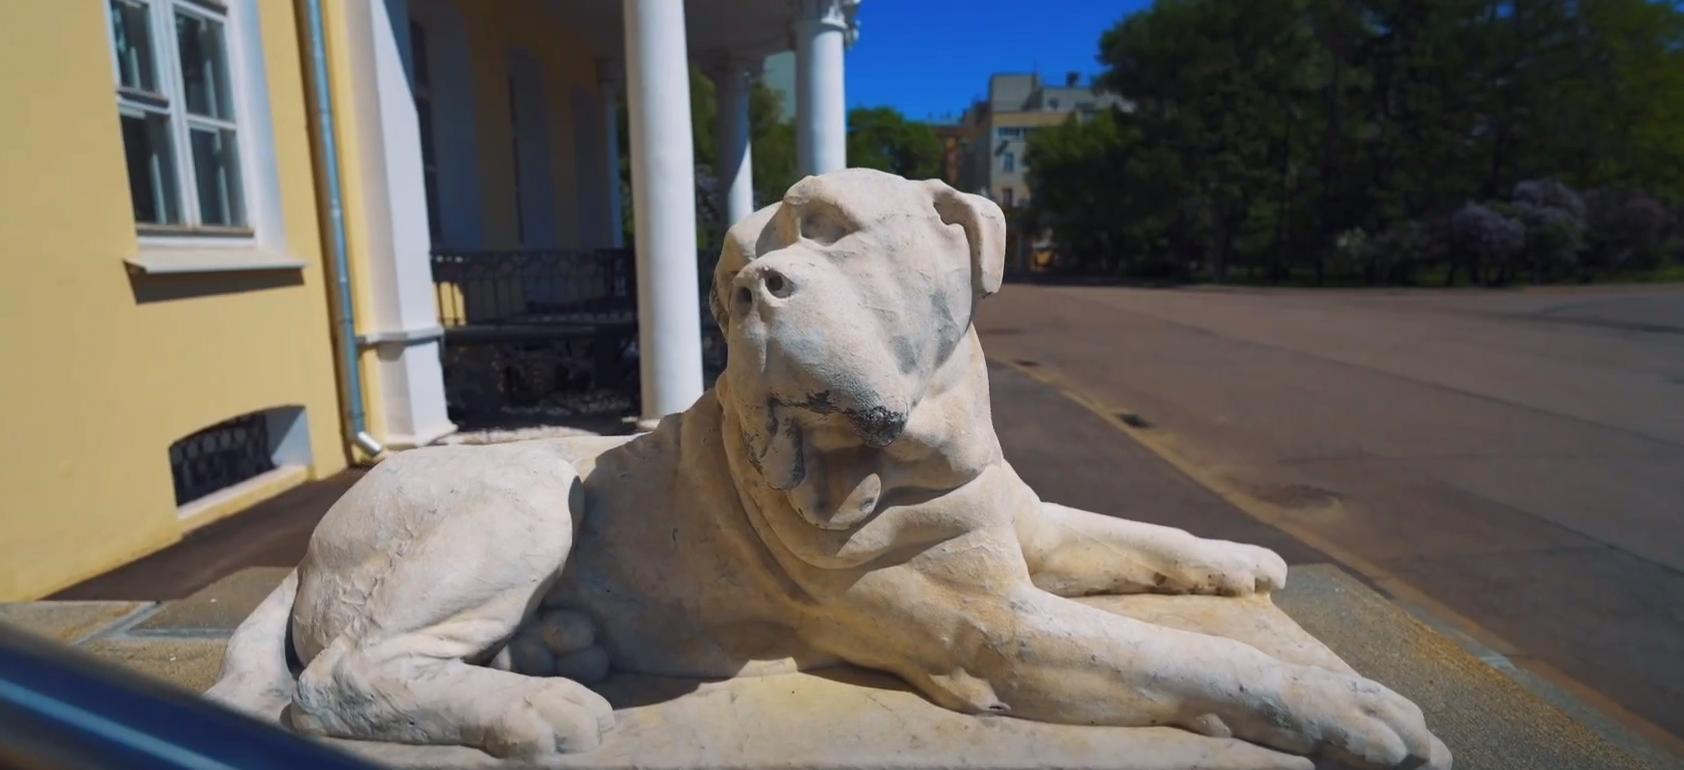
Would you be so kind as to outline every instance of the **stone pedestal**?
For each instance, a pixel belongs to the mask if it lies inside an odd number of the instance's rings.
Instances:
[[[1039,770],[1094,768],[1106,770],[1305,770],[1307,761],[1240,741],[1208,738],[1174,728],[1119,728],[1054,725],[1004,717],[972,717],[933,705],[889,675],[848,668],[715,682],[618,675],[596,688],[616,706],[617,726],[597,751],[563,757],[542,767],[630,770],[685,770],[695,768],[782,770],[847,767],[859,770]],[[1339,668],[1346,665],[1265,598],[1235,599],[1141,595],[1084,600],[1089,604],[1154,623],[1239,638],[1284,659]],[[476,750],[333,741],[336,745],[377,761],[405,767],[506,767]]]
[[[564,758],[550,766],[575,768],[728,768],[778,770],[843,767],[918,770],[929,768],[1103,768],[1107,770],[1304,768],[1304,761],[1236,741],[1209,739],[1171,728],[1093,728],[1040,724],[1004,717],[971,717],[937,708],[880,673],[838,670],[711,683],[618,675],[600,688],[617,708],[618,726],[599,751]],[[1427,627],[1336,567],[1300,564],[1275,601],[1156,596],[1104,597],[1091,600],[1096,606],[1165,625],[1200,630],[1245,640],[1286,659],[1354,669],[1380,678],[1421,706],[1434,729],[1456,753],[1458,767],[1498,770],[1547,767],[1602,770],[1676,767],[1677,760],[1586,706],[1557,698],[1553,704]],[[182,687],[201,691],[215,681],[226,636],[288,570],[256,567],[237,573],[183,600],[172,602],[48,602],[0,605],[0,622],[25,628]],[[418,767],[508,767],[475,750],[332,742],[385,764]]]

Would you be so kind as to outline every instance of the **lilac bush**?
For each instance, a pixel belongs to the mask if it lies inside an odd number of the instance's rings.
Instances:
[[[1664,257],[1667,240],[1677,226],[1675,219],[1661,203],[1645,194],[1623,190],[1597,190],[1586,195],[1586,239],[1594,266],[1617,269],[1645,269],[1655,267]]]
[[[1530,267],[1532,282],[1541,283],[1557,275],[1572,271],[1579,265],[1579,255],[1584,245],[1584,223],[1582,218],[1574,216],[1569,210],[1527,202],[1517,202],[1507,206],[1507,213],[1526,227],[1524,262]]]
[[[1451,216],[1452,234],[1457,246],[1485,260],[1503,261],[1510,259],[1524,249],[1526,233],[1524,225],[1490,207],[1475,203],[1468,203]]]
[[[1517,184],[1512,192],[1511,199],[1515,204],[1559,210],[1574,220],[1582,222],[1586,215],[1586,205],[1582,197],[1567,185],[1551,179],[1541,179],[1523,181]]]

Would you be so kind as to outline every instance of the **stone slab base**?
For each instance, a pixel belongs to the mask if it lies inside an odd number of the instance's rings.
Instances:
[[[780,675],[701,685],[640,677],[619,677],[601,690],[617,707],[618,724],[597,751],[561,757],[542,767],[614,770],[782,770],[828,768],[855,770],[922,770],[940,768],[975,770],[1178,770],[1190,767],[1214,770],[1309,770],[1308,762],[1237,741],[1204,738],[1173,728],[1106,728],[1047,725],[1004,717],[971,717],[935,707],[886,676],[849,670],[820,675]],[[509,767],[476,750],[331,742],[354,753],[385,764],[433,768]]]
[[[618,710],[619,725],[598,751],[558,759],[548,767],[667,770],[690,768],[749,770],[898,770],[1042,768],[1267,770],[1310,767],[1306,761],[1236,741],[1211,739],[1168,728],[1102,728],[1048,725],[1001,717],[972,717],[937,708],[887,676],[852,669],[715,682],[617,676],[600,688]],[[1089,603],[1146,621],[1245,640],[1287,660],[1333,667],[1349,664],[1421,704],[1434,731],[1452,748],[1458,768],[1603,770],[1678,767],[1677,760],[1586,709],[1561,711],[1338,569],[1327,565],[1297,565],[1276,601],[1147,596],[1095,598]],[[260,567],[238,573],[182,601],[162,603],[49,602],[0,606],[0,621],[46,635],[178,686],[201,691],[215,679],[227,634],[287,571]],[[474,750],[332,741],[336,745],[385,764],[417,767],[513,767]]]
[[[935,706],[889,676],[854,668],[713,682],[619,675],[596,687],[616,707],[618,724],[597,751],[557,758],[542,767],[630,770],[845,768],[852,770],[928,770],[951,768],[970,770],[1183,770],[1190,767],[1214,770],[1308,770],[1310,762],[1240,741],[1208,738],[1174,728],[1121,728],[1051,725],[1004,717],[972,717]],[[1309,635],[1267,599],[1143,596],[1089,598],[1085,603],[1155,623],[1239,638],[1284,659],[1345,669],[1339,658]],[[478,751],[336,741],[336,745],[382,763],[418,767],[507,766]]]

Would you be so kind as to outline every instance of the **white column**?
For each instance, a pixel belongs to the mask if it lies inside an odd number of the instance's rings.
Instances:
[[[796,47],[797,137],[798,171],[804,174],[819,174],[846,167],[846,124],[844,78],[844,59],[845,37],[848,26],[840,0],[798,0],[795,4],[798,16],[794,24]]]
[[[599,101],[602,111],[602,119],[604,156],[602,160],[604,177],[603,195],[606,199],[606,236],[603,241],[613,248],[624,248],[623,211],[620,166],[621,153],[619,143],[619,101],[621,73],[617,64],[604,60],[598,62]]]
[[[749,97],[749,88],[753,61],[736,58],[723,58],[710,67],[709,72],[716,85],[717,107],[716,133],[721,206],[727,226],[736,224],[754,211],[753,197]]]
[[[683,3],[672,0],[626,0],[623,4],[626,45],[627,91],[635,231],[642,408],[645,423],[688,408],[703,392],[701,361],[695,194],[687,55]]]
[[[368,288],[368,302],[355,308],[359,345],[377,354],[369,370],[381,395],[376,423],[385,429],[376,437],[393,449],[424,445],[456,429],[447,417],[439,346],[442,333],[431,272],[427,203],[424,192],[418,117],[386,2],[350,2],[343,5],[349,38],[348,104],[335,106],[342,133],[351,135],[357,151],[347,155],[360,177],[360,205],[347,206],[354,215],[346,225],[362,233],[360,253],[353,253],[352,271],[365,270],[361,280]]]

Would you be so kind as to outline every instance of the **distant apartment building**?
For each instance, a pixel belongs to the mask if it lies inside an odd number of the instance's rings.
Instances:
[[[971,189],[961,184],[969,137],[967,128],[957,124],[936,124],[932,127],[942,144],[943,161],[941,177],[943,181],[962,189]]]
[[[1110,107],[1125,107],[1127,103],[1120,97],[1095,91],[1092,87],[1080,84],[1078,73],[1068,73],[1062,86],[1047,85],[1035,74],[1002,74],[991,75],[987,97],[968,108],[951,134],[958,137],[957,182],[962,189],[988,196],[1008,210],[1028,203],[1032,195],[1027,179],[1026,151],[1029,137],[1039,128],[1063,123],[1073,115],[1083,119]]]

